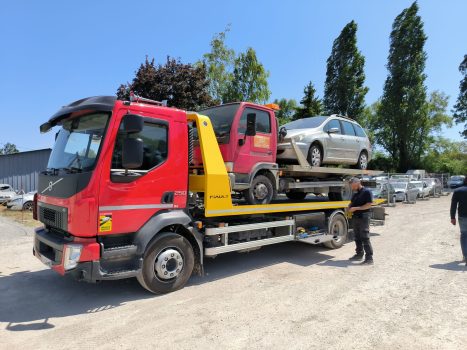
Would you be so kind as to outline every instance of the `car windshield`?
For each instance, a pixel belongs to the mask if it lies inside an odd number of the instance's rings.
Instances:
[[[288,130],[299,129],[315,128],[320,126],[328,117],[324,116],[315,116],[317,117],[305,118],[301,119],[290,122],[282,126]]]
[[[416,187],[421,189],[422,187],[423,189],[423,183],[421,182],[412,182]]]
[[[109,117],[109,113],[94,113],[64,121],[58,135],[47,166],[48,169],[60,169],[82,171],[87,171],[92,170],[95,164],[105,130]]]
[[[407,185],[407,183],[401,182],[394,182],[396,183],[391,183],[394,188],[396,191],[399,190],[405,190]]]
[[[214,131],[217,137],[229,136],[233,120],[238,109],[240,104],[236,103],[234,104],[223,105],[206,109],[199,111],[199,113],[208,117],[209,117],[212,123]]]

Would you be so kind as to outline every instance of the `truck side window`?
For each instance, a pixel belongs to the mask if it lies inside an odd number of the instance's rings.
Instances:
[[[341,127],[339,121],[340,120],[334,119],[330,121],[325,125],[324,130],[326,132],[333,128],[337,128],[337,129],[341,130]],[[339,130],[338,134],[342,133]]]
[[[270,115],[268,112],[260,110],[246,107],[241,116],[238,127],[238,134],[244,134],[246,129],[247,119],[247,114],[252,113],[256,113],[256,131],[260,133],[271,133],[271,120]]]
[[[168,153],[168,129],[167,125],[163,123],[151,122],[145,121],[143,129],[140,133],[131,135],[132,138],[139,138],[143,140],[144,146],[143,164],[140,168],[131,170],[145,173],[161,164],[167,159]],[[112,159],[112,171],[117,170],[123,170],[122,161],[122,140],[127,136],[123,134],[119,134],[116,141]]]

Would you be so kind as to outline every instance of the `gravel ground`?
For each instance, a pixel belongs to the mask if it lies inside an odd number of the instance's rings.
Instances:
[[[32,229],[0,216],[0,349],[70,349],[75,348],[124,349],[191,349],[195,348],[264,349],[467,349],[467,268],[460,264],[459,228],[450,225],[448,212],[450,196],[419,202],[415,205],[401,204],[387,210],[389,215],[385,226],[372,228],[375,257],[375,266],[359,266],[346,260],[355,252],[352,242],[337,251],[298,243],[285,243],[245,254],[231,253],[206,262],[206,277],[194,277],[183,290],[167,295],[156,297],[144,291],[134,279],[94,284],[79,283],[59,276],[47,269],[32,256]]]

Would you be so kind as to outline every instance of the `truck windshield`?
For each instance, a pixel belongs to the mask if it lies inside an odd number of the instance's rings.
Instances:
[[[209,117],[213,125],[214,130],[216,137],[221,138],[225,137],[228,141],[233,120],[238,109],[240,104],[237,103],[233,104],[223,105],[206,109],[199,111],[199,113],[208,117]]]
[[[109,117],[109,113],[94,113],[64,121],[58,135],[47,166],[48,169],[63,169],[71,171],[89,171],[93,169],[95,164],[105,130]]]

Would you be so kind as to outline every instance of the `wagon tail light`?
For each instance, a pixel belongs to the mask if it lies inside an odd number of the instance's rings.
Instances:
[[[37,209],[37,193],[35,193],[33,199],[33,218],[34,220],[38,220]]]

